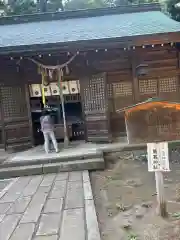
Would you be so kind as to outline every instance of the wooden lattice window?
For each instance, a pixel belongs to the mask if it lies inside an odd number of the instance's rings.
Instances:
[[[91,79],[89,79],[89,83],[87,87],[85,88],[84,89],[84,103],[85,111],[101,110],[105,110],[107,107],[107,100],[105,94],[106,94],[105,89],[105,81],[104,76],[100,77],[95,77]]]
[[[25,97],[25,92],[23,91],[24,89],[20,87],[1,87],[2,106],[4,115],[4,118],[23,117],[27,115],[27,107]]]
[[[162,124],[164,125],[159,125],[158,128],[157,126],[158,134],[162,134],[168,132],[170,130],[171,126],[170,124]]]
[[[174,76],[176,77],[172,77],[159,79],[159,91],[162,92],[177,92],[178,90],[178,77]]]
[[[139,80],[139,91],[140,95],[149,94],[156,94],[157,92],[157,80],[155,79],[148,79],[146,80]]]
[[[113,89],[112,88],[112,84],[107,84],[107,89],[108,97],[112,97]]]
[[[132,83],[130,82],[123,82],[119,83],[113,83],[113,91],[114,97],[124,97],[132,95]]]

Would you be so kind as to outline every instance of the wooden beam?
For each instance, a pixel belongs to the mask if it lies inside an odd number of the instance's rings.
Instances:
[[[180,38],[179,36],[180,34],[180,30],[179,32],[165,33],[152,34],[137,36],[130,36],[115,38],[96,39],[88,40],[84,40],[69,42],[56,43],[50,44],[51,43],[45,44],[38,44],[26,46],[17,46],[5,47],[1,47],[1,50],[0,55],[5,55],[20,54],[22,55],[27,54],[25,55],[32,54],[37,54],[38,51],[39,55],[45,51],[50,51],[73,52],[73,53],[77,51],[93,51],[97,49],[103,49],[126,48],[136,46],[162,44],[166,44],[172,42],[177,43],[175,42],[179,42]]]
[[[133,95],[135,104],[137,101],[138,103],[140,98],[139,94],[138,79],[136,73],[136,68],[137,64],[136,57],[136,52],[131,52],[130,57],[131,64],[132,68],[132,72],[133,88]]]

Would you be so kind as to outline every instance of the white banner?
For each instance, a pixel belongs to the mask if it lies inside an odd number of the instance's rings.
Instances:
[[[162,142],[158,143],[147,143],[147,147],[148,161],[148,171],[151,172],[160,171],[167,172],[165,171],[170,171],[169,166],[169,155],[168,146],[168,142]]]

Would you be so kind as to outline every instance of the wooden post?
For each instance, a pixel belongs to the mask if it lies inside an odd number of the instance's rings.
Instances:
[[[157,195],[157,201],[158,205],[157,210],[158,214],[163,217],[167,217],[168,213],[167,212],[166,199],[165,201],[164,191],[163,172],[167,172],[170,171],[169,164],[169,159],[168,142],[163,142],[157,143],[153,142],[155,143],[147,143],[148,163],[148,171],[151,172],[155,172],[156,189]]]
[[[128,127],[127,123],[126,116],[124,116],[125,120],[125,125],[126,129],[127,139],[128,145],[129,143],[129,134]]]
[[[160,171],[156,171],[155,174],[156,185],[157,197],[158,206],[157,210],[159,215],[163,217],[167,217],[168,213],[167,214],[167,209],[166,202],[164,194],[164,188],[163,173]]]
[[[134,52],[135,51],[131,52],[130,58],[131,62],[132,74],[133,92],[133,96],[134,100],[135,103],[139,102],[140,97],[139,92],[139,85],[138,81],[139,81],[137,76],[136,73],[136,67],[138,62],[137,59],[137,50]]]
[[[60,95],[62,110],[63,117],[64,133],[64,148],[67,148],[69,145],[69,141],[67,128],[66,117],[65,113],[64,100],[62,89],[61,86],[62,74],[61,70],[62,71],[59,67],[58,69],[58,83]]]

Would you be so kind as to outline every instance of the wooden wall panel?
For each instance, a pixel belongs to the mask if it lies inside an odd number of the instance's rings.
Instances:
[[[94,75],[84,79],[80,79],[80,87],[83,104],[84,113],[86,138],[87,141],[96,142],[107,142],[111,141],[110,127],[109,123],[109,119],[108,102],[107,93],[106,74],[104,73],[99,73],[101,74]]]
[[[158,96],[162,99],[172,101],[178,101],[180,100],[179,91],[179,77],[177,76],[172,76],[174,77],[159,78],[158,81],[158,91],[159,89]]]
[[[26,117],[27,115],[28,110],[27,109],[26,101],[21,101],[25,99],[25,92],[23,88],[19,87],[13,87],[3,86],[5,87],[1,87],[1,94],[2,100],[1,98],[4,116],[4,120],[7,121],[11,121],[11,119]]]
[[[145,48],[138,48],[130,53],[130,57],[127,58],[129,62],[128,66],[132,66],[131,69],[124,69],[117,72],[108,72],[108,83],[111,87],[111,93],[108,97],[110,109],[111,121],[111,129],[113,133],[113,136],[120,134],[125,131],[125,125],[123,115],[116,114],[116,109],[125,107],[133,104],[139,102],[144,101],[152,97],[158,97],[170,101],[180,101],[179,86],[179,79],[178,72],[179,67],[178,63],[179,61],[177,52],[177,48],[169,46],[164,46]],[[148,72],[146,76],[142,76],[136,77],[135,68],[140,64],[148,64]],[[137,90],[137,95],[135,98],[135,87]],[[135,76],[133,82],[133,75]]]
[[[115,138],[125,133],[125,125],[124,118],[123,114],[117,114],[116,111],[117,110],[132,104],[134,103],[133,89],[132,76],[131,71],[127,70],[125,70],[121,71],[108,73],[108,100],[110,116],[110,123],[112,135]]]
[[[90,51],[85,54],[83,53],[78,55],[69,67],[70,73],[64,77],[68,79],[77,79],[81,76],[81,84],[84,90],[80,93],[84,102],[84,113],[86,116],[90,113],[87,118],[93,122],[92,127],[87,124],[91,132],[96,128],[100,128],[94,123],[98,118],[98,121],[102,120],[102,115],[106,117],[106,121],[110,116],[111,125],[111,129],[115,134],[122,132],[125,126],[123,116],[116,113],[116,109],[122,108],[137,102],[146,100],[150,97],[159,97],[170,101],[180,100],[179,91],[179,84],[180,56],[177,49],[169,45],[159,46],[152,47],[152,46],[143,48],[139,47],[129,50],[117,49],[93,51]],[[23,60],[19,71],[16,61],[0,59],[1,68],[0,73],[0,82],[4,82],[8,83],[9,87],[20,82],[28,83],[41,83],[41,76],[37,74],[37,67],[32,63]],[[24,111],[24,118],[26,114],[23,105],[18,109],[11,109],[10,105],[19,105],[17,96],[6,101],[4,97],[3,109],[6,119],[14,118],[19,119],[15,116],[20,116]],[[108,96],[105,101],[95,96],[100,96],[100,90],[102,90],[102,86],[97,82],[96,84],[91,82],[85,83],[86,79],[90,79],[86,76],[91,76],[102,72],[106,72],[107,89],[104,98]],[[60,62],[65,62],[68,57],[66,56],[47,57],[43,56],[39,61],[50,64],[56,64],[60,59]],[[135,77],[135,68],[140,64],[148,64],[148,74],[144,76]],[[106,110],[101,111],[102,104],[108,106],[108,117]],[[138,96],[134,96],[135,84],[138,91]],[[10,95],[20,95],[21,92],[18,93],[13,91]],[[7,115],[11,113],[11,117]]]
[[[143,101],[147,100],[149,98],[153,97],[157,97],[158,95],[157,79],[146,79],[144,80],[139,80],[139,90],[140,102]]]
[[[21,148],[28,147],[32,145],[32,130],[31,128],[29,111],[26,94],[26,90],[25,85],[20,85],[22,86],[1,86],[0,89],[0,93],[2,105],[3,120],[4,144],[6,149],[19,147]]]

